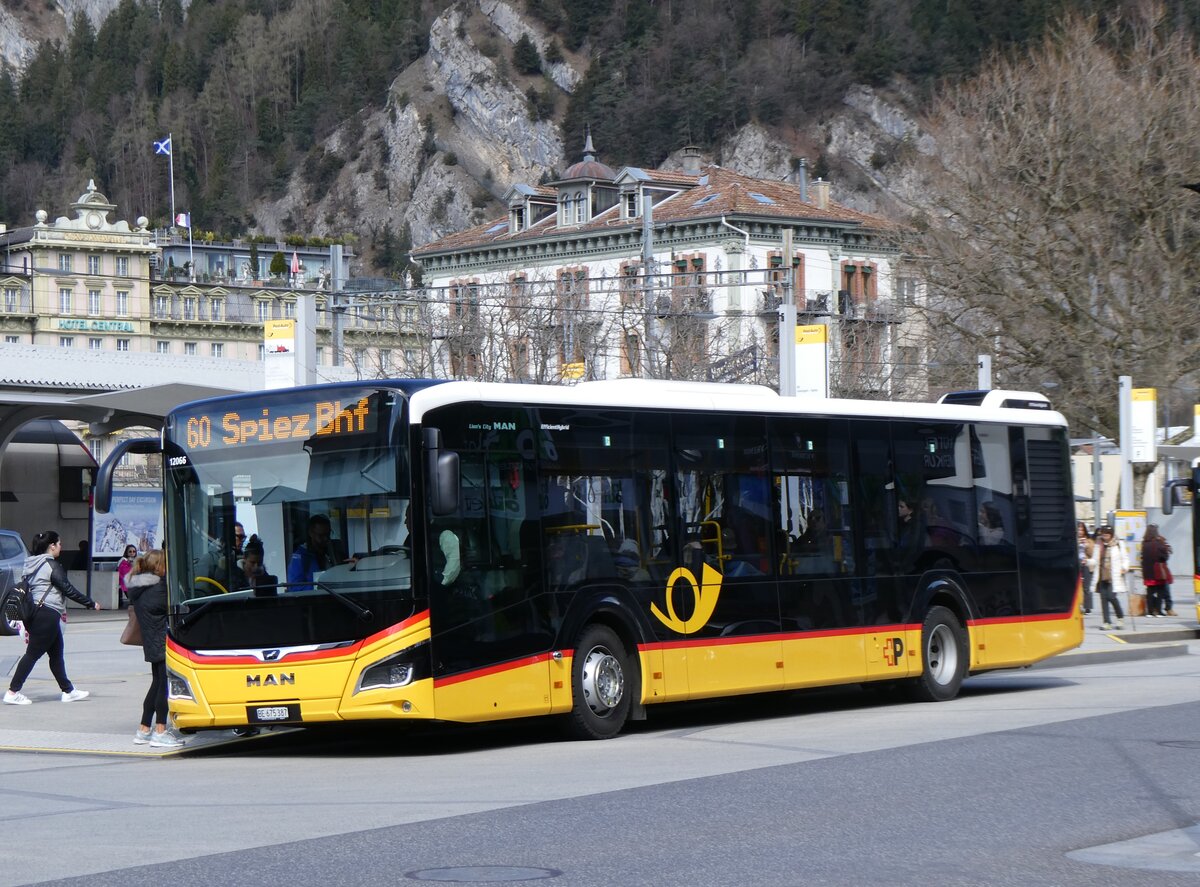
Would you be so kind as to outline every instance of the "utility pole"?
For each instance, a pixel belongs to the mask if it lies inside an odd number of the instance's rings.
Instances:
[[[1129,510],[1133,507],[1132,437],[1131,433],[1132,423],[1132,376],[1119,376],[1119,412],[1120,458],[1121,468],[1119,498],[1120,510]]]
[[[992,359],[990,355],[982,355],[977,355],[978,383],[978,390],[990,390],[992,387]]]
[[[343,269],[343,253],[341,244],[332,244],[330,248],[331,292],[329,306],[331,315],[332,355],[332,366],[341,367],[343,363],[344,335],[343,331],[344,315],[346,308],[342,294],[345,277]]]
[[[792,229],[786,228],[782,231],[783,239],[783,297],[778,316],[779,392],[781,396],[795,396],[797,387],[796,372],[796,335],[797,321],[793,282],[795,272],[792,261]]]
[[[652,368],[651,349],[657,332],[654,328],[654,322],[656,306],[653,304],[656,298],[652,278],[654,270],[652,200],[648,193],[643,195],[642,220],[642,275],[644,283],[645,318],[643,351],[647,369]]]

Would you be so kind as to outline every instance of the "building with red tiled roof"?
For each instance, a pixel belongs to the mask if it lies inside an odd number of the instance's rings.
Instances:
[[[778,377],[778,309],[783,300],[794,297],[801,325],[824,326],[835,393],[899,397],[896,367],[920,367],[919,338],[913,329],[914,282],[905,276],[890,221],[833,202],[827,181],[805,182],[803,165],[795,182],[755,178],[715,165],[701,166],[697,152],[686,149],[683,171],[624,167],[615,172],[595,158],[589,134],[583,159],[546,186],[514,185],[507,192],[508,215],[447,236],[412,251],[428,290],[445,294],[449,375],[542,381],[634,375],[752,379],[774,384]],[[792,294],[786,290],[785,240],[791,240]]]

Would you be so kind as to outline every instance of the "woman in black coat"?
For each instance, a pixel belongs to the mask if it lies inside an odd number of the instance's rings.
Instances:
[[[146,744],[158,748],[178,748],[184,743],[166,729],[168,709],[165,655],[167,628],[167,593],[165,579],[165,555],[160,549],[152,549],[136,560],[126,584],[131,604],[134,608],[141,632],[145,660],[151,664],[152,682],[144,701],[142,718],[133,740],[135,744]]]

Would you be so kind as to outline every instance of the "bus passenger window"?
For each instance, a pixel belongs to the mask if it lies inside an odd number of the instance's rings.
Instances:
[[[776,531],[776,568],[781,576],[843,576],[853,570],[853,549],[850,508],[848,502],[848,458],[845,446],[844,424],[817,419],[775,419],[771,423],[772,494]]]
[[[770,520],[772,497],[767,467],[765,422],[757,416],[707,417],[702,420],[691,417],[675,417],[672,421],[674,428],[676,483],[679,495],[680,534],[687,549],[702,551],[704,561],[728,577],[756,577],[772,573]]]

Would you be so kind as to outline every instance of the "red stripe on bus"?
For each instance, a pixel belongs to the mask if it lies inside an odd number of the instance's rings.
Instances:
[[[738,644],[764,643],[824,637],[837,637],[895,632],[909,630],[919,630],[920,624],[911,625],[878,625],[816,630],[811,630],[712,638],[700,638],[650,642],[639,646],[640,650],[647,651]]]
[[[435,688],[447,686],[501,673],[507,671],[539,664],[549,660],[553,654],[548,652],[527,657],[445,677],[435,678],[434,683]]]
[[[639,645],[639,650],[647,652],[659,650],[760,643],[818,638],[845,637],[868,634],[885,634],[903,631],[920,631],[921,623],[847,627],[843,628],[799,631],[711,638],[691,638],[668,641],[657,641]],[[1070,612],[1021,616],[996,617],[968,620],[968,625],[1017,625],[1032,622],[1065,620],[1073,617]]]
[[[408,618],[360,641],[360,646],[365,646],[411,628],[424,621],[428,621],[430,616],[429,610],[424,610]]]
[[[1035,622],[1067,620],[1073,618],[1073,611],[1066,611],[1043,614],[1021,615],[999,617],[990,617],[970,620],[969,624],[982,626],[991,625],[1018,625]]]
[[[357,654],[363,647],[413,627],[429,619],[429,611],[425,610],[351,645],[291,654],[278,661],[297,662],[311,662]],[[213,664],[228,665],[259,663],[263,661],[253,655],[202,655],[181,646],[168,636],[168,647],[191,662],[209,665]]]

